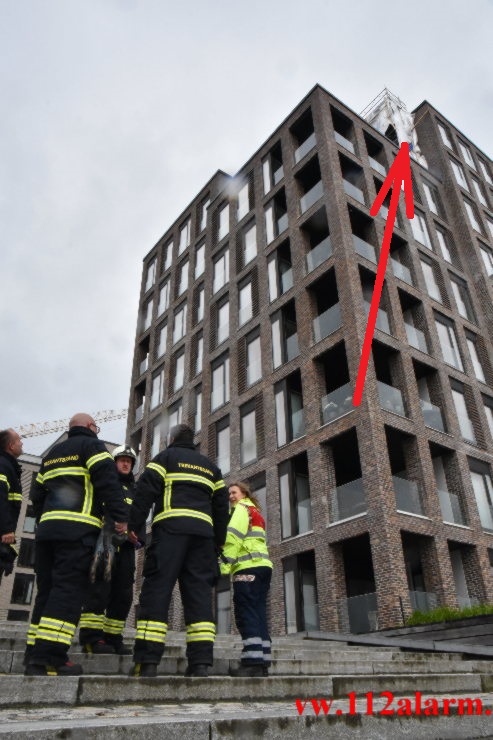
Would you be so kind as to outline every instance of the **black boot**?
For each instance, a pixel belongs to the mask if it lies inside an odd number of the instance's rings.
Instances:
[[[236,669],[230,669],[229,674],[233,677],[263,677],[267,674],[264,673],[264,667],[262,664],[258,664],[246,665],[242,664]]]
[[[24,675],[29,676],[74,676],[83,675],[83,667],[79,664],[74,664],[68,661],[65,664],[58,666],[39,664],[31,664],[27,665],[25,670]]]
[[[115,650],[113,646],[108,644],[103,640],[101,639],[94,643],[88,643],[84,644],[83,648],[83,652],[87,654],[114,654]]]
[[[208,677],[208,665],[204,664],[196,664],[194,665],[188,665],[184,675],[187,677]]]
[[[157,676],[157,664],[153,663],[136,663],[130,671],[129,675],[135,677],[149,678],[152,677],[152,678]]]

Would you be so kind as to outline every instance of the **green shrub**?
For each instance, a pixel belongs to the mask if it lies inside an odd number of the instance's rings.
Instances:
[[[445,621],[446,622],[452,621],[468,617],[493,614],[493,605],[489,604],[481,604],[458,609],[445,606],[436,608],[428,612],[415,611],[406,621],[406,625],[411,626]]]

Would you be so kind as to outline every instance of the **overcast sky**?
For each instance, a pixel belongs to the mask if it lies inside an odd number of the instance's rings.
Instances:
[[[213,0],[0,0],[0,214],[1,218],[0,319],[0,428],[66,417],[75,412],[127,407],[143,257],[217,169],[234,174],[317,82],[359,113],[386,85],[412,109],[426,98],[489,155],[493,106],[491,36],[493,9],[492,0],[415,0],[411,3],[385,0],[249,0],[246,4]],[[125,423],[104,424],[101,436],[119,442],[125,435]],[[25,452],[41,452],[53,437],[25,440]]]

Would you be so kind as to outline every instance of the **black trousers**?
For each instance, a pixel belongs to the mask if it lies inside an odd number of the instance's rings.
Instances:
[[[56,540],[46,541],[36,541],[35,566],[37,585],[37,592],[28,639],[30,663],[58,666],[64,664],[68,658],[68,653],[80,615],[88,584],[88,574],[98,533],[73,541]]]
[[[213,539],[187,534],[171,534],[155,527],[151,544],[147,550],[144,566],[144,581],[141,593],[134,654],[135,663],[158,663],[163,653],[166,636],[169,605],[174,585],[178,581],[183,604],[186,627],[187,657],[190,666],[201,664],[212,665],[215,630],[212,605],[212,589],[217,569],[217,559]]]
[[[122,633],[132,604],[135,567],[135,547],[129,543],[124,543],[120,547],[114,558],[110,581],[100,580],[88,585],[88,593],[82,611],[80,623],[79,640],[81,644],[93,644],[102,639],[113,646],[122,643]]]
[[[271,567],[260,567],[242,570],[233,576],[233,599],[235,610],[235,621],[243,641],[243,647],[241,662],[246,665],[258,664],[269,666],[271,662],[271,643],[267,621],[267,597],[270,586],[272,571]]]

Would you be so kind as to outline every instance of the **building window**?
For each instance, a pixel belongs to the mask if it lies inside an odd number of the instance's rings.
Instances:
[[[460,354],[455,331],[454,326],[445,319],[445,317],[439,319],[435,316],[435,321],[444,362],[454,367],[463,372],[464,370]]]
[[[194,396],[194,430],[197,434],[201,429],[202,417],[202,391],[201,386],[195,387]]]
[[[459,314],[463,317],[472,322],[475,322],[475,317],[470,297],[466,283],[455,275],[450,274],[452,289],[457,306]]]
[[[158,373],[152,377],[151,392],[151,399],[150,406],[151,410],[155,408],[161,404],[163,400],[164,378],[164,370],[163,368],[158,371]]]
[[[260,380],[262,376],[261,355],[261,346],[260,337],[258,334],[255,336],[247,337],[246,346],[246,379],[248,387]]]
[[[182,423],[182,412],[183,410],[181,401],[178,401],[169,408],[168,413],[168,429],[170,429],[177,425]]]
[[[195,266],[195,271],[194,275],[196,279],[204,273],[205,269],[205,244],[203,243],[197,247],[196,253]]]
[[[472,335],[466,336],[466,340],[474,370],[475,376],[477,379],[486,384],[485,376],[478,352],[475,337],[474,339]]]
[[[203,346],[204,346],[202,333],[195,337],[196,346],[195,344],[195,376],[202,372],[203,366]]]
[[[142,317],[142,331],[146,331],[150,326],[152,322],[153,300],[151,299],[146,302],[143,308]]]
[[[441,303],[442,300],[439,287],[436,281],[435,276],[433,265],[425,259],[421,258],[420,260],[423,272],[426,288],[429,296],[435,300]]]
[[[211,409],[211,412],[230,401],[230,384],[229,361],[229,356],[222,356],[212,367]]]
[[[464,198],[464,205],[471,225],[477,232],[482,233],[481,227],[477,217],[476,211],[472,204]]]
[[[493,185],[493,181],[489,173],[488,167],[487,167],[486,163],[479,159],[479,163],[482,174],[485,180],[491,185]]]
[[[465,161],[468,165],[474,169],[476,169],[474,161],[469,147],[459,140],[459,147],[463,157]]]
[[[291,301],[279,311],[272,316],[272,341],[273,363],[274,369],[296,357],[299,353],[299,349],[294,301]]]
[[[475,461],[471,461],[472,467],[470,470],[471,480],[477,505],[482,528],[489,532],[493,532],[493,485],[490,473],[486,465]]]
[[[257,253],[256,224],[254,223],[242,232],[242,267],[246,265],[256,257]]]
[[[257,443],[256,420],[255,404],[250,403],[240,409],[240,463],[242,466],[248,464],[257,460]]]
[[[305,434],[303,405],[303,401],[300,372],[297,371],[274,386],[275,409],[276,417],[277,440],[278,448]]]
[[[226,299],[219,304],[217,310],[216,344],[218,346],[229,338],[230,315],[229,314],[229,300]]]
[[[151,436],[150,457],[152,459],[160,452],[161,444],[161,421],[156,421],[152,426]]]
[[[184,351],[175,356],[175,370],[173,380],[173,393],[183,387],[184,383],[184,374],[185,366],[184,362],[185,356]]]
[[[162,315],[169,307],[170,297],[170,282],[168,278],[163,284],[160,289],[159,295],[158,310],[158,315]]]
[[[225,248],[213,262],[213,293],[215,293],[221,289],[229,280],[229,250]]]
[[[428,206],[431,211],[437,215],[441,214],[440,213],[439,200],[438,192],[436,187],[426,182],[423,182],[423,188]]]
[[[247,181],[243,184],[238,193],[237,210],[237,220],[239,221],[250,211],[253,206],[253,199],[251,174],[247,176]]]
[[[310,551],[289,557],[283,560],[286,622],[286,632],[291,633],[309,630],[319,630],[319,617],[316,574],[314,552]]]
[[[239,304],[239,325],[240,327],[247,323],[253,316],[252,282],[250,280],[239,288],[238,298]]]
[[[486,271],[489,276],[493,275],[493,254],[490,249],[484,246],[480,246],[480,250],[481,256],[483,260]]]
[[[441,227],[436,226],[436,231],[437,237],[441,250],[443,256],[445,260],[452,264],[453,262],[451,253],[449,245],[449,238],[445,231],[440,228]]]
[[[438,127],[439,131],[442,141],[446,146],[452,150],[453,150],[452,142],[451,142],[448,131],[441,123],[438,123]]]
[[[182,295],[188,288],[189,262],[188,258],[179,266],[178,271],[178,279],[177,296]]]
[[[271,242],[288,228],[288,218],[286,200],[284,192],[282,191],[275,195],[272,201],[266,206],[265,211],[266,238],[268,244]]]
[[[178,253],[179,255],[183,253],[190,244],[191,236],[191,220],[189,217],[184,224],[180,228],[180,233]]]
[[[208,209],[210,205],[210,199],[208,196],[200,205],[200,216],[199,223],[200,233],[206,229],[207,223],[207,219]]]
[[[411,226],[414,238],[429,249],[433,249],[432,248],[427,225],[425,217],[419,210],[415,210],[414,218],[411,221]]]
[[[468,185],[462,165],[461,165],[453,159],[450,159],[451,166],[454,174],[455,179],[459,186],[468,191],[469,191]]]
[[[167,333],[168,327],[167,323],[165,323],[159,327],[158,332],[157,349],[156,354],[156,358],[160,358],[164,355],[166,351],[167,339]]]
[[[484,395],[483,399],[484,409],[491,437],[493,438],[493,398],[485,397]]]
[[[186,332],[187,305],[185,302],[175,313],[174,317],[173,334],[173,344],[174,344],[184,337]]]
[[[453,400],[459,423],[461,434],[464,439],[475,444],[476,442],[476,438],[473,425],[469,415],[464,392],[464,385],[451,381],[451,388]]]
[[[230,436],[229,417],[226,417],[216,424],[216,462],[222,473],[225,475],[230,472]]]
[[[24,520],[23,531],[25,533],[34,533],[36,521],[32,505],[28,505],[25,516]]]
[[[293,287],[293,275],[291,253],[289,241],[286,241],[275,250],[270,256],[268,262],[268,272],[269,294],[270,303]]]
[[[264,194],[266,194],[281,181],[284,176],[281,142],[279,142],[273,146],[268,155],[262,161],[262,170],[263,176]]]
[[[25,538],[21,538],[21,541],[17,565],[22,567],[29,568],[33,568],[35,560],[35,539]]]
[[[481,183],[474,177],[472,177],[472,181],[474,190],[476,193],[478,199],[482,205],[487,206],[487,201],[485,196],[483,190]]]
[[[167,270],[171,267],[172,262],[173,242],[171,241],[164,245],[163,250],[163,266],[162,270],[163,272]]]
[[[156,271],[157,259],[154,257],[149,264],[147,268],[146,280],[145,285],[145,293],[154,285],[156,276]]]
[[[218,212],[217,216],[218,220],[217,229],[217,241],[221,241],[229,232],[229,204],[225,204]]]
[[[292,537],[312,531],[312,518],[307,458],[305,452],[280,464],[278,468],[279,480],[281,516],[282,538]]]
[[[27,605],[31,604],[32,600],[34,584],[34,575],[32,575],[17,573],[15,576],[12,591],[11,602],[15,604],[20,604]]]
[[[493,239],[493,219],[487,215],[486,216],[486,222],[488,226],[488,231],[489,229],[491,239]]]

